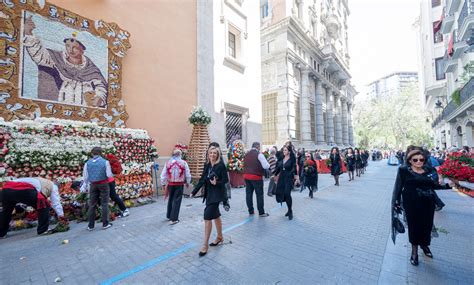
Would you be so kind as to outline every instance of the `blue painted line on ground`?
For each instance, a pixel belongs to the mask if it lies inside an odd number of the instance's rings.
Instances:
[[[184,253],[193,248],[197,245],[194,241],[177,249],[173,251],[167,253],[134,268],[126,272],[120,274],[107,280],[100,283],[100,285],[110,285],[127,278],[137,273],[154,266],[159,264],[169,259]],[[241,222],[228,227],[223,230],[223,234],[229,232],[250,222],[256,218],[251,216]],[[279,205],[269,210],[272,212],[276,211],[284,207],[283,205]],[[318,190],[323,190],[330,187],[328,186],[322,188]]]
[[[177,256],[186,252],[197,245],[194,241],[191,243],[183,246],[173,251],[169,252],[165,254],[136,267],[126,272],[120,274],[107,280],[100,283],[100,285],[111,285],[122,280],[127,278],[139,272],[159,264],[173,257]],[[228,227],[223,230],[223,233],[226,233],[246,224],[254,220],[254,216],[251,216],[243,221]],[[272,212],[283,207],[279,205],[279,206],[275,207],[270,210]]]
[[[139,272],[159,264],[169,259],[179,255],[198,245],[194,241],[177,249],[173,251],[167,253],[136,267],[126,272],[120,274],[112,278],[107,280],[100,283],[102,285],[110,285],[127,278]]]

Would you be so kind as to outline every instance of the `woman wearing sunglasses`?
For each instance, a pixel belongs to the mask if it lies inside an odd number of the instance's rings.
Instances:
[[[426,256],[430,258],[434,258],[429,247],[431,240],[431,233],[433,225],[435,206],[435,196],[434,189],[442,188],[437,182],[430,178],[429,173],[425,166],[425,158],[421,149],[415,149],[408,152],[406,159],[406,165],[399,167],[393,192],[392,205],[395,209],[400,209],[401,205],[405,212],[408,228],[408,232],[409,240],[412,246],[412,250],[410,259],[410,263],[415,266],[419,265],[418,256],[418,246],[420,246]]]

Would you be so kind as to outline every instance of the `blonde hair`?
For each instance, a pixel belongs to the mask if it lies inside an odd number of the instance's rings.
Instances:
[[[211,151],[217,151],[218,156],[217,157],[216,164],[219,163],[220,163],[222,154],[221,155],[221,151],[220,148],[219,148],[212,146],[208,149],[207,154],[208,152],[207,163],[210,163],[209,155]]]

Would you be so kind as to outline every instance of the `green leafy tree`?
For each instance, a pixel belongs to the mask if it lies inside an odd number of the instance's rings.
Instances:
[[[400,94],[396,96],[387,97],[376,99],[367,99],[355,105],[354,118],[355,136],[359,146],[363,148],[370,148],[374,147],[383,148],[404,149],[411,144],[416,145],[431,146],[431,136],[432,132],[430,124],[427,118],[430,116],[424,110],[419,99],[419,94],[415,84],[402,90]]]

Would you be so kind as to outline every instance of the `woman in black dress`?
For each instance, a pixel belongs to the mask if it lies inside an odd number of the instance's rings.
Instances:
[[[364,174],[366,170],[366,168],[368,164],[368,160],[370,155],[369,154],[367,150],[361,150],[361,154],[362,164],[361,173]]]
[[[355,158],[354,151],[350,146],[347,150],[346,159],[347,169],[349,176],[349,181],[354,180],[354,173],[356,160]]]
[[[318,173],[316,161],[313,158],[312,154],[308,151],[305,155],[305,160],[303,166],[303,175],[304,179],[303,182],[305,187],[308,187],[309,191],[309,197],[313,199],[313,191],[317,190],[318,186],[317,187],[318,181]]]
[[[418,265],[418,246],[420,246],[426,256],[432,258],[433,256],[429,248],[433,223],[435,207],[435,202],[434,189],[442,188],[437,182],[430,178],[430,174],[424,166],[425,158],[421,150],[411,150],[407,156],[407,164],[399,167],[397,176],[393,192],[392,203],[392,208],[398,211],[401,206],[405,211],[408,228],[408,232],[409,240],[412,246],[412,251],[410,261],[412,265]]]
[[[227,212],[229,208],[227,193],[225,185],[228,181],[228,175],[226,167],[222,160],[220,149],[211,146],[208,150],[208,162],[204,169],[200,180],[204,180],[204,189],[203,202],[206,201],[206,207],[204,211],[205,231],[204,243],[198,255],[203,256],[208,252],[208,243],[212,230],[212,221],[214,220],[217,232],[217,237],[215,241],[209,244],[209,246],[216,246],[223,243],[222,224],[221,215],[219,209],[219,205],[222,201]],[[191,194],[191,198],[201,189],[195,186]]]
[[[285,145],[282,150],[283,157],[277,162],[277,166],[275,174],[277,178],[276,195],[276,202],[281,203],[286,202],[289,211],[285,214],[291,221],[293,219],[291,191],[296,180],[299,184],[299,178],[296,171],[296,164],[297,164],[295,155],[292,150],[290,145]]]
[[[331,164],[331,175],[335,176],[334,177],[336,187],[337,186],[339,186],[339,176],[342,172],[341,162],[341,158],[339,153],[339,149],[337,147],[333,147],[331,150],[330,159],[329,157]]]
[[[360,150],[357,148],[355,148],[354,153],[355,158],[355,162],[356,176],[360,177],[361,173],[361,170],[363,166],[362,156],[361,158]]]

